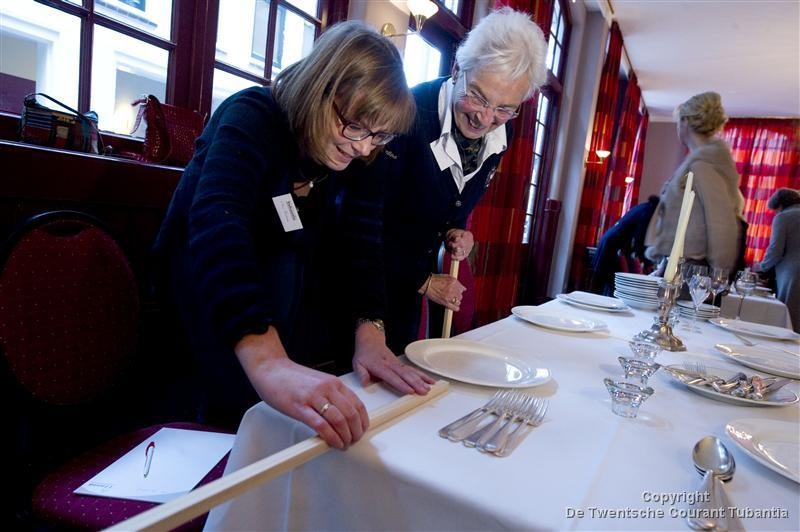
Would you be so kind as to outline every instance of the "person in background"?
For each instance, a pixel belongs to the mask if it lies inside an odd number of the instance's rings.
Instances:
[[[689,171],[694,172],[693,187],[696,194],[685,238],[684,257],[690,262],[736,271],[737,261],[741,253],[744,220],[742,214],[745,201],[739,189],[740,177],[736,170],[729,148],[722,140],[714,136],[727,120],[721,101],[720,95],[715,92],[706,92],[694,96],[677,107],[676,111],[678,139],[689,149],[688,153],[675,172],[662,187],[659,205],[648,229],[646,257],[656,263],[670,254],[676,231],[686,181]]]
[[[796,332],[800,332],[800,229],[800,191],[787,188],[780,188],[769,199],[767,206],[776,212],[772,222],[769,246],[762,261],[754,264],[752,268],[754,272],[764,272],[774,268],[776,280],[776,295],[788,308],[793,327]]]
[[[369,170],[374,175],[388,175],[383,225],[387,303],[387,334],[390,348],[400,353],[417,336],[422,298],[458,312],[465,287],[449,275],[435,273],[438,251],[443,241],[455,261],[466,259],[474,244],[473,234],[465,229],[468,216],[489,185],[499,163],[511,140],[511,120],[517,116],[520,107],[546,79],[545,57],[547,46],[541,30],[526,14],[505,7],[488,14],[473,28],[457,49],[451,75],[412,87],[417,109],[412,133],[392,141]]]
[[[611,227],[605,233],[598,244],[593,265],[594,274],[593,279],[593,291],[606,295],[611,295],[614,287],[614,272],[620,271],[618,253],[621,249],[626,261],[632,258],[631,253],[635,254],[637,260],[643,260],[645,248],[645,235],[651,218],[659,202],[659,196],[651,195],[647,201],[632,208]]]
[[[398,361],[387,347],[379,319],[381,308],[358,294],[369,294],[377,280],[360,273],[357,262],[374,251],[358,244],[358,222],[349,221],[337,198],[347,189],[365,205],[380,204],[380,196],[364,196],[340,174],[354,160],[370,157],[394,136],[409,129],[415,106],[405,82],[401,58],[393,44],[360,22],[350,21],[332,27],[320,37],[309,56],[279,73],[271,87],[254,87],[235,94],[222,103],[196,143],[196,152],[179,182],[155,246],[156,255],[164,260],[172,295],[202,375],[202,420],[234,427],[245,410],[260,399],[280,411],[310,426],[330,445],[343,449],[363,436],[369,421],[364,405],[337,377],[310,368],[329,355],[314,348],[294,349],[320,334],[304,317],[314,296],[307,283],[309,268],[328,261],[354,262],[352,279],[342,279],[355,295],[326,312],[350,316],[345,333],[353,339],[352,366],[364,384],[371,378],[383,380],[401,392],[426,394],[432,379]],[[342,257],[319,256],[333,226],[345,228],[343,242],[355,242]]]

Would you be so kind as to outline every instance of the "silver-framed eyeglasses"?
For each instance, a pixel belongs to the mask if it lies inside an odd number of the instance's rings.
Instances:
[[[484,111],[491,110],[496,118],[504,121],[512,119],[519,115],[519,107],[501,106],[492,106],[485,97],[474,90],[469,88],[466,72],[465,71],[463,76],[464,82],[464,88],[461,98],[474,108],[479,108]]]
[[[334,110],[342,125],[341,134],[346,138],[353,141],[360,141],[370,137],[373,145],[379,146],[387,144],[395,137],[395,133],[384,132],[380,131],[374,132],[360,125],[345,118],[335,103],[333,103]]]

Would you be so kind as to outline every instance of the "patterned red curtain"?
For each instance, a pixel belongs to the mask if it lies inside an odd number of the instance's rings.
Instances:
[[[748,264],[761,260],[768,245],[774,213],[765,206],[776,189],[784,187],[800,189],[800,119],[788,119],[733,118],[726,123],[722,136],[729,145],[738,171],[742,178],[740,188],[745,198],[744,216],[749,225],[747,235],[745,259]]]
[[[525,200],[531,178],[535,120],[537,103],[535,97],[522,105],[520,114],[514,121],[514,135],[488,190],[473,212],[468,227],[474,234],[476,243],[471,262],[475,280],[476,300],[475,320],[477,325],[485,324],[507,316],[515,303],[518,290],[520,266],[522,258],[522,234],[525,217]],[[527,1],[507,0],[495,2],[495,7],[506,5],[518,10],[528,12],[548,37],[554,0]]]
[[[614,121],[617,104],[621,54],[623,41],[618,25],[614,22],[610,30],[607,52],[601,75],[598,97],[589,152],[585,166],[585,175],[574,242],[570,280],[570,287],[580,287],[586,274],[586,247],[595,245],[600,219],[600,210],[598,206],[602,204],[610,158],[598,159],[595,153],[597,149],[610,150],[614,136]]]
[[[594,243],[598,242],[604,233],[617,222],[624,212],[625,192],[630,187],[626,181],[635,151],[639,121],[639,108],[641,100],[641,93],[635,73],[631,73],[624,95],[621,112],[616,127],[616,133],[609,165],[609,170],[603,192],[603,198],[600,207],[599,223],[594,238]]]

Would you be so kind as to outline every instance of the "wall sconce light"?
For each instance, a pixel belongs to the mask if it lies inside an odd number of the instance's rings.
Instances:
[[[435,14],[438,10],[438,6],[433,2],[429,0],[408,0],[407,4],[410,12],[415,21],[416,33],[420,32],[426,20]],[[381,34],[387,37],[396,37],[409,35],[415,33],[411,31],[404,33],[398,34],[395,27],[392,23],[388,22],[381,26]]]
[[[600,164],[607,158],[612,154],[609,150],[599,149],[594,151],[597,160],[590,160],[588,157],[586,163],[589,164]]]

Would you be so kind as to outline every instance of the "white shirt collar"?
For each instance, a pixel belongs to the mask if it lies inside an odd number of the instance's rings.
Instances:
[[[474,176],[488,157],[494,154],[503,152],[507,147],[506,129],[504,125],[497,128],[484,136],[480,153],[478,169],[464,177],[457,145],[451,133],[453,117],[452,111],[455,92],[451,77],[441,84],[438,101],[438,110],[440,122],[442,126],[440,137],[430,143],[431,149],[441,171],[450,168],[459,191],[462,191],[467,181]]]

